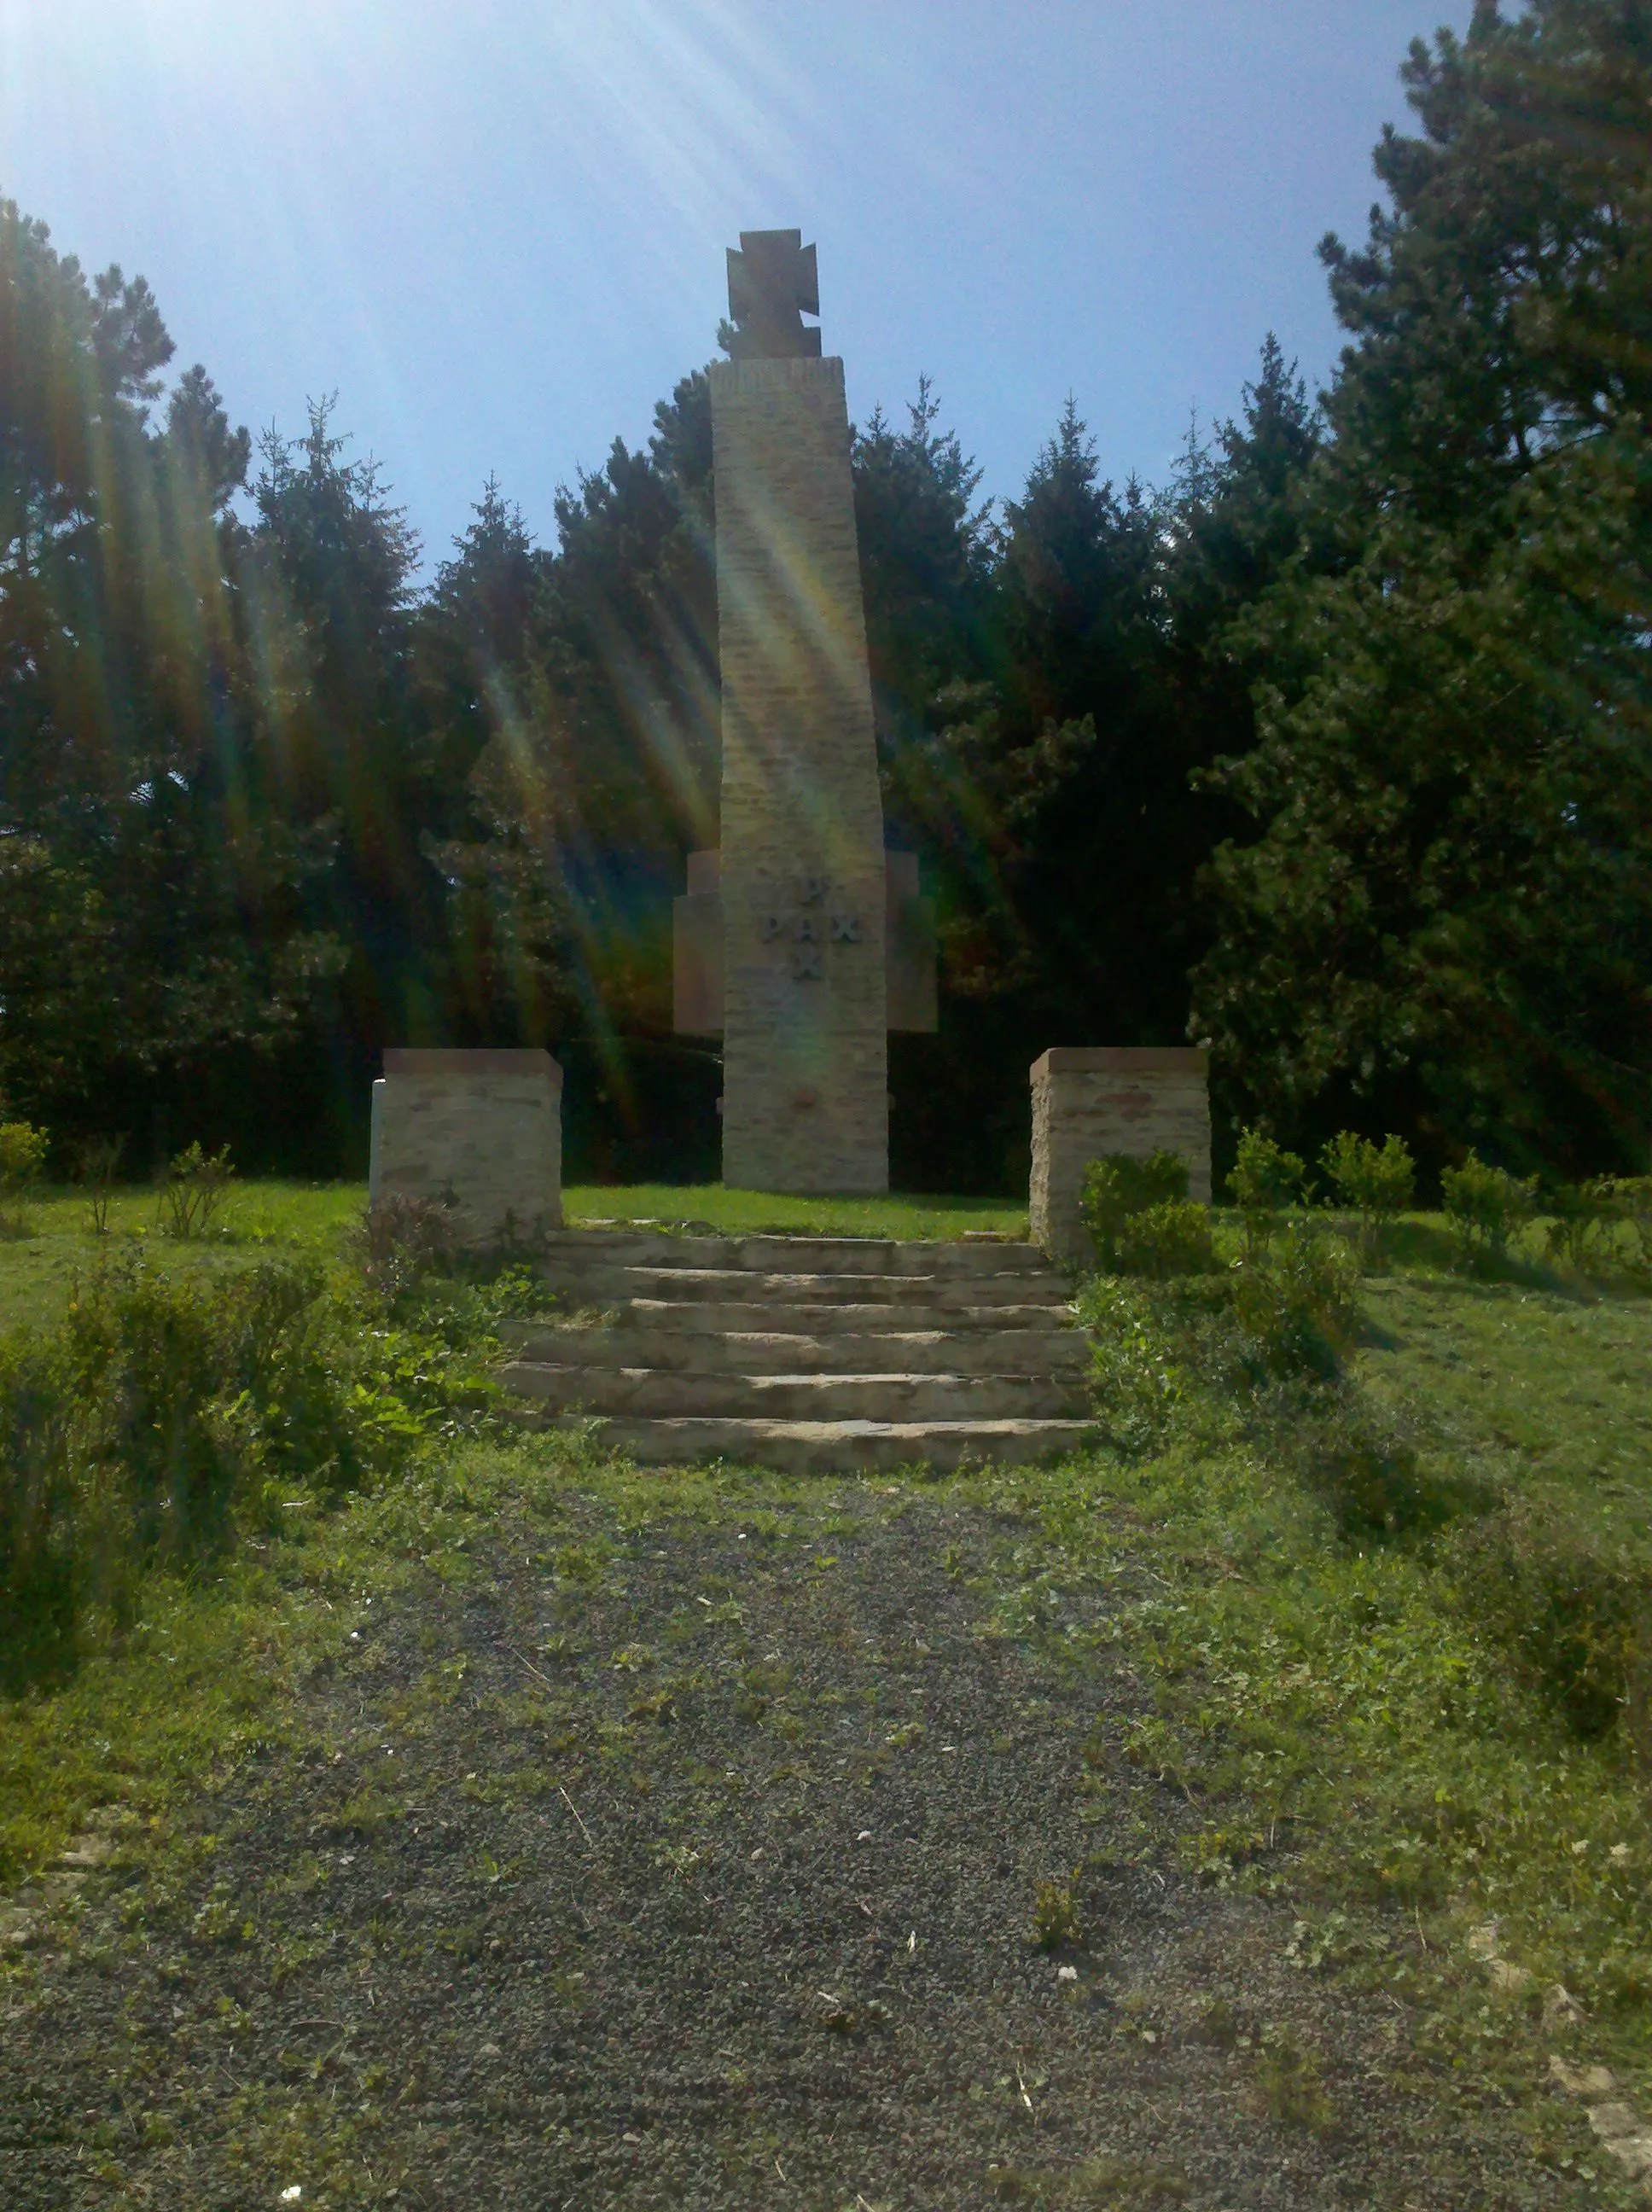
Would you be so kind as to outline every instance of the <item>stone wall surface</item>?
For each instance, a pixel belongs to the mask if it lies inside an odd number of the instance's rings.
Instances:
[[[385,1076],[374,1085],[369,1204],[392,1195],[453,1205],[463,1235],[471,1242],[489,1243],[505,1235],[532,1236],[561,1226],[561,1067],[544,1051],[390,1049],[384,1055]]]
[[[878,1193],[888,1185],[885,938],[886,874],[841,361],[832,358],[740,359],[711,367],[723,732],[720,866],[723,927],[724,1181],[732,1188]]]
[[[934,902],[920,895],[917,855],[892,850],[885,853],[884,956],[887,1024],[890,1031],[934,1033],[938,1027],[938,947]],[[724,1018],[723,939],[720,851],[691,851],[687,860],[688,891],[673,901],[673,1027],[677,1035],[721,1035]]]
[[[1084,1264],[1095,1257],[1078,1210],[1084,1171],[1089,1162],[1110,1152],[1144,1158],[1160,1149],[1178,1153],[1188,1162],[1191,1197],[1208,1204],[1212,1193],[1207,1054],[1197,1048],[1052,1048],[1031,1069],[1034,1161],[1029,1196],[1032,1240],[1068,1264]]]

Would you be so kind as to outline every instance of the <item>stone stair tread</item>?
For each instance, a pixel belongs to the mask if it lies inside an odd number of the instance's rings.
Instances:
[[[1095,1423],[1076,1419],[1000,1419],[890,1422],[849,1419],[829,1421],[785,1420],[732,1417],[589,1417],[561,1413],[540,1417],[539,1426],[575,1431],[593,1429],[603,1443],[629,1454],[641,1466],[680,1464],[718,1457],[801,1471],[840,1471],[847,1467],[887,1468],[917,1462],[954,1467],[963,1458],[1013,1463],[1078,1448],[1095,1433]]]
[[[705,1329],[722,1333],[755,1330],[787,1309],[768,1303],[719,1304],[638,1298],[626,1302],[629,1318],[687,1329]],[[1048,1326],[1053,1316],[1072,1311],[1066,1305],[1041,1304],[920,1309],[902,1317],[924,1329],[938,1329],[964,1323],[984,1328],[1011,1328],[1029,1325]],[[859,1333],[876,1333],[872,1321],[892,1310],[887,1304],[847,1304],[793,1307],[792,1313],[813,1316],[828,1313],[856,1323]]]
[[[1054,1275],[1021,1273],[962,1278],[878,1273],[754,1271],[732,1268],[604,1266],[581,1270],[547,1269],[545,1279],[550,1288],[598,1302],[665,1297],[675,1302],[692,1299],[713,1302],[753,1294],[799,1304],[896,1304],[919,1297],[938,1308],[1066,1302],[1066,1286]]]
[[[697,1267],[734,1267],[750,1272],[781,1267],[821,1273],[845,1272],[877,1273],[939,1273],[954,1278],[1052,1271],[1047,1254],[1025,1241],[892,1240],[881,1238],[788,1237],[765,1234],[732,1237],[620,1231],[574,1230],[553,1232],[545,1242],[546,1255],[554,1261],[679,1268]]]
[[[610,1326],[583,1328],[531,1323],[507,1324],[501,1332],[518,1364],[725,1374],[906,1374],[1072,1377],[1084,1373],[1090,1359],[1088,1338],[1076,1327],[850,1333],[817,1329],[796,1333],[658,1329],[634,1321]]]
[[[868,1419],[878,1422],[1017,1418],[1075,1418],[1085,1412],[1082,1389],[1072,1376],[963,1375],[942,1372],[751,1374],[635,1368],[601,1369],[517,1362],[501,1378],[518,1395],[538,1399],[545,1407],[613,1417]]]

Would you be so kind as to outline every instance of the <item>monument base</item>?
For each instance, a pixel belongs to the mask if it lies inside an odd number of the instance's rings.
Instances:
[[[545,1050],[386,1050],[383,1078],[374,1085],[368,1205],[397,1196],[449,1206],[464,1242],[483,1245],[512,1237],[530,1239],[562,1225],[560,1115],[562,1071]]]
[[[1051,1048],[1031,1068],[1033,1153],[1029,1207],[1031,1239],[1052,1255],[1071,1265],[1094,1264],[1095,1255],[1080,1218],[1079,1204],[1085,1170],[1090,1162],[1110,1153],[1144,1158],[1158,1150],[1177,1153],[1187,1162],[1191,1197],[1208,1204],[1212,1193],[1207,1054],[1200,1048]]]

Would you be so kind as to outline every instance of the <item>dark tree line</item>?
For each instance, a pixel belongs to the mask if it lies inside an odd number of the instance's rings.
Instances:
[[[854,440],[856,497],[890,836],[919,852],[943,919],[942,1032],[895,1041],[893,1155],[909,1187],[1006,1188],[1024,1170],[1027,1063],[1050,1042],[1211,1041],[1223,1107],[1302,1144],[1339,1125],[1402,1128],[1436,1164],[1475,1144],[1520,1167],[1643,1168],[1648,1142],[1652,592],[1652,0],[1541,0],[1513,20],[1482,4],[1466,38],[1415,46],[1403,73],[1420,128],[1376,149],[1384,197],[1364,245],[1321,247],[1348,345],[1317,401],[1269,338],[1236,419],[1189,440],[1164,488],[1108,482],[1090,431],[1070,404],[1014,499],[994,509],[926,386],[901,423],[875,414]],[[126,1129],[136,1154],[199,1133],[271,1164],[331,1172],[357,1161],[367,1079],[386,1042],[546,1042],[567,1062],[574,1170],[659,1176],[715,1171],[715,1056],[670,1034],[670,905],[686,852],[716,839],[718,689],[708,387],[692,374],[657,409],[653,436],[559,495],[550,548],[493,483],[428,586],[408,520],[319,404],[300,440],[236,431],[203,368],[167,381],[173,348],[147,286],[60,258],[42,226],[0,204],[0,1082],[8,1108],[58,1131]]]

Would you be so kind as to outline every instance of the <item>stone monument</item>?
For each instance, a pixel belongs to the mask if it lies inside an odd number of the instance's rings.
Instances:
[[[676,904],[676,1027],[724,1037],[723,1176],[730,1187],[805,1192],[879,1193],[888,1188],[887,1028],[934,1028],[933,926],[911,855],[885,854],[856,532],[842,361],[822,356],[820,332],[801,320],[819,312],[815,252],[796,231],[746,232],[728,256],[731,359],[711,367],[723,750],[720,852],[689,856],[688,895]]]
[[[1095,1255],[1081,1222],[1078,1205],[1088,1163],[1108,1153],[1145,1158],[1159,1150],[1177,1153],[1187,1162],[1191,1197],[1208,1204],[1212,1192],[1207,1053],[1199,1048],[1057,1048],[1046,1052],[1030,1068],[1033,1130],[1029,1209],[1031,1237],[1054,1257],[1074,1265],[1094,1264]]]
[[[384,1052],[384,1076],[373,1085],[368,1206],[397,1195],[451,1206],[460,1237],[467,1243],[489,1245],[511,1235],[527,1240],[561,1225],[561,1066],[543,1049],[391,1049]]]

